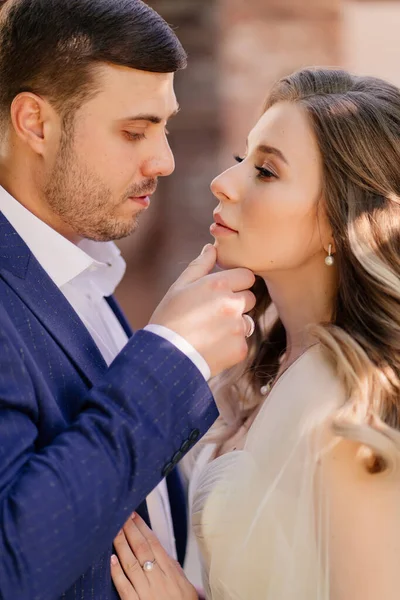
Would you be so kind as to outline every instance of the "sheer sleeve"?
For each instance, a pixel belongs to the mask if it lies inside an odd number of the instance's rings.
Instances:
[[[324,433],[325,424],[344,400],[344,393],[333,369],[318,346],[310,350],[282,376],[273,389],[256,418],[250,431],[243,451],[239,452],[210,496],[204,508],[202,524],[210,562],[209,577],[212,600],[329,600],[329,550],[327,546],[326,497],[323,487],[315,485],[315,474],[321,466],[320,456],[328,441]]]
[[[370,474],[358,456],[359,445],[343,439],[324,455],[321,466],[323,470],[323,492],[326,496],[328,511],[327,547],[329,554],[329,571],[330,591],[329,600],[398,600],[400,593],[399,575],[400,571],[400,481],[399,472]]]
[[[317,346],[304,355],[277,383],[254,422],[242,452],[238,452],[210,495],[203,511],[202,526],[209,563],[210,599],[218,600],[398,600],[400,593],[400,490],[399,470],[386,474],[370,474],[361,459],[358,444],[332,436],[331,420],[346,400],[346,393],[323,351]]]

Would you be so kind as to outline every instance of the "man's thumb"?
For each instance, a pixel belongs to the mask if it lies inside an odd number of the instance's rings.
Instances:
[[[197,258],[193,260],[182,274],[176,282],[182,284],[188,284],[196,281],[211,272],[216,263],[217,254],[215,247],[211,244],[207,244],[203,249],[201,253]]]

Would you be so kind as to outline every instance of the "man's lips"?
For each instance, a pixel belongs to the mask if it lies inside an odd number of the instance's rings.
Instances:
[[[138,204],[144,207],[144,208],[148,208],[149,206],[151,201],[150,194],[149,195],[139,196],[130,196],[129,199],[137,204]]]

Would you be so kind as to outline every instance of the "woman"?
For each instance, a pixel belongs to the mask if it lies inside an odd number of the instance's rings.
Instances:
[[[393,600],[399,598],[400,530],[400,90],[375,78],[355,77],[339,70],[305,69],[282,80],[273,88],[262,116],[249,136],[244,157],[212,183],[212,191],[219,201],[212,230],[222,267],[246,266],[259,276],[256,287],[258,301],[253,316],[257,324],[247,364],[226,374],[213,384],[221,412],[220,422],[199,452],[192,480],[192,520],[203,556],[206,594],[211,600]],[[126,598],[192,598],[194,591],[154,544],[153,536],[137,521],[135,536],[128,532],[133,552],[124,547],[131,560],[145,548],[162,565],[144,575],[147,587],[135,588],[125,576]],[[122,572],[113,567],[115,581],[120,585]],[[167,591],[166,582],[174,579],[174,591]],[[129,561],[119,549],[122,566]]]

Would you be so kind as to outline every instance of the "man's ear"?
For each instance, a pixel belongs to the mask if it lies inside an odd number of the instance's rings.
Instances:
[[[36,153],[40,155],[44,155],[46,139],[52,128],[54,122],[55,114],[49,103],[38,95],[28,92],[22,92],[15,97],[12,103],[10,111],[10,115],[15,134]]]

